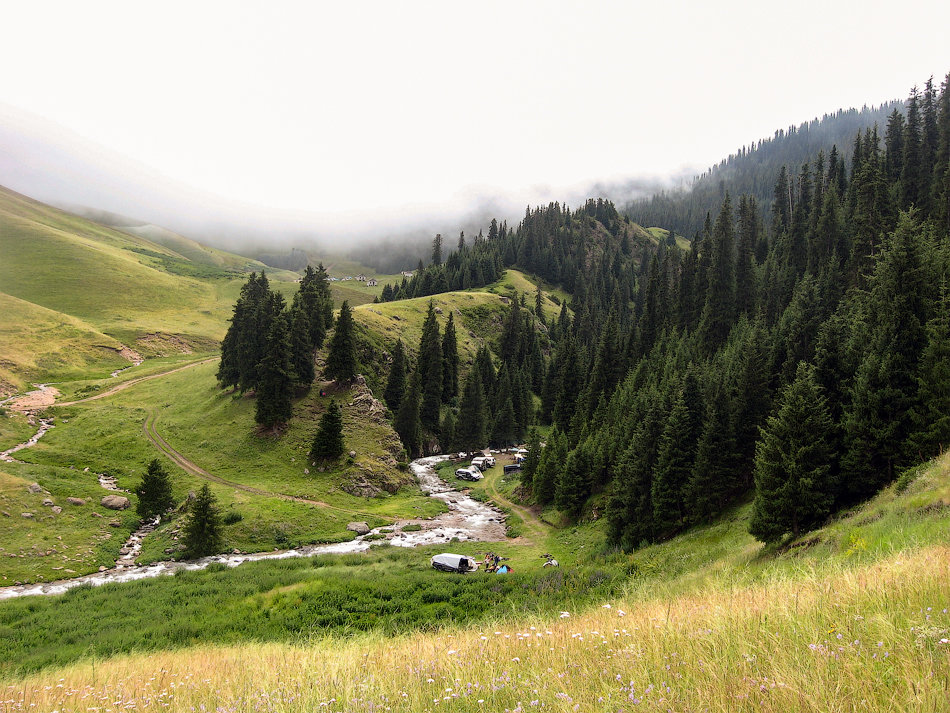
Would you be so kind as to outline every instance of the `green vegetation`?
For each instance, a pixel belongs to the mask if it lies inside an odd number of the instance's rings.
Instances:
[[[133,651],[170,649],[194,644],[277,640],[298,642],[327,635],[346,636],[371,629],[391,634],[463,624],[494,616],[501,606],[511,615],[552,614],[567,606],[576,607],[619,592],[625,575],[599,566],[532,572],[507,577],[479,574],[455,578],[429,569],[428,551],[384,548],[368,554],[249,563],[232,570],[184,571],[171,577],[93,588],[81,587],[56,598],[30,598],[0,603],[0,633],[6,643],[0,656],[0,676],[69,663],[86,656],[106,657]]]

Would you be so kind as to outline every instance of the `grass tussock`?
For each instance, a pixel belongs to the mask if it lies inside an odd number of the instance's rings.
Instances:
[[[950,547],[935,546],[907,555],[896,556],[864,568],[825,572],[820,576],[737,587],[721,585],[709,591],[672,597],[619,597],[585,613],[567,612],[554,619],[500,620],[469,629],[385,638],[376,632],[352,639],[320,638],[299,645],[259,644],[240,647],[199,647],[183,651],[86,662],[53,672],[9,682],[2,690],[0,711],[140,709],[250,711],[371,711],[503,710],[608,711],[628,710],[696,711],[945,711],[950,680]]]

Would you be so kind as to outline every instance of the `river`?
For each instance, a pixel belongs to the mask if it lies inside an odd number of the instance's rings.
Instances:
[[[64,580],[0,588],[0,600],[33,595],[55,595],[84,584],[96,586],[175,574],[182,570],[201,570],[216,562],[232,567],[253,561],[313,556],[320,554],[340,554],[368,551],[372,546],[384,543],[394,546],[409,547],[450,542],[454,539],[461,541],[500,541],[505,539],[504,515],[492,506],[478,501],[455,489],[435,473],[435,466],[447,456],[431,456],[413,461],[410,466],[423,492],[446,503],[448,511],[432,519],[403,520],[375,529],[350,541],[331,544],[307,546],[289,550],[217,555],[189,561],[168,561],[145,565],[125,564],[103,571]],[[421,530],[407,532],[401,531],[405,525],[420,525]],[[379,539],[381,533],[385,539]]]

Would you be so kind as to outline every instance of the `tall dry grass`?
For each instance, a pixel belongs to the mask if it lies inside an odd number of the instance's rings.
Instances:
[[[0,686],[0,711],[90,711],[151,710],[196,711],[437,711],[441,710],[670,711],[950,711],[950,547],[935,546],[859,568],[843,569],[753,586],[712,584],[706,592],[612,601],[584,613],[567,612],[554,621],[496,622],[493,626],[395,638],[325,639],[298,646],[277,644],[197,648],[184,651],[88,662]]]

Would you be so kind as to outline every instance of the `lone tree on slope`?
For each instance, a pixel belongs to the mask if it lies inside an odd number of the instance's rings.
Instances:
[[[217,553],[221,550],[223,542],[222,538],[220,514],[216,505],[216,499],[206,483],[201,489],[191,506],[190,516],[184,528],[183,536],[185,548],[184,553],[186,558],[197,558]]]
[[[142,519],[152,519],[164,513],[175,505],[170,480],[167,472],[157,459],[153,459],[148,465],[146,472],[141,483],[135,490],[138,500],[136,511]]]

